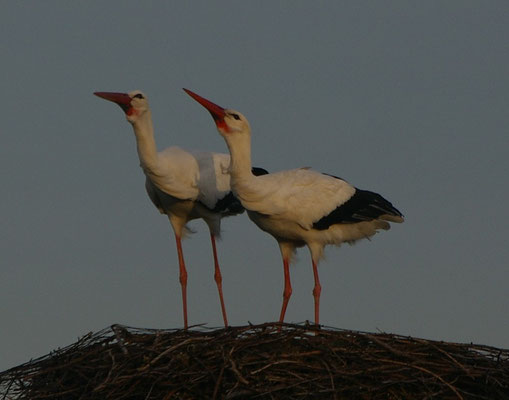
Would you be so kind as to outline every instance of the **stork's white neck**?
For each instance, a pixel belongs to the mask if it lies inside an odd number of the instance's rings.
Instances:
[[[235,185],[236,181],[248,179],[254,177],[251,171],[252,166],[251,159],[251,144],[249,136],[240,134],[238,135],[233,134],[225,137],[226,142],[230,152],[231,158],[230,170],[232,182],[231,181],[232,187]]]
[[[136,120],[131,122],[132,124],[136,139],[139,159],[142,167],[146,172],[154,169],[157,163],[157,150],[154,135],[152,120],[150,110],[147,110],[139,116]]]
[[[230,173],[231,178],[230,183],[232,191],[246,209],[253,211],[260,211],[259,208],[264,206],[264,199],[267,188],[260,178],[252,174],[251,153],[251,144],[250,135],[243,132],[238,134],[224,135],[231,156]]]

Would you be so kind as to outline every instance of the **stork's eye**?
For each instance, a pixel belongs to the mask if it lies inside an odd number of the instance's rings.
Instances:
[[[240,120],[240,116],[237,114],[231,114],[234,119],[236,120]]]
[[[137,94],[133,97],[136,98],[143,99],[144,98],[142,94]]]

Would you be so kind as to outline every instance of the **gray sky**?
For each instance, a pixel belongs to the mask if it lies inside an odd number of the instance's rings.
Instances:
[[[253,129],[253,163],[271,171],[306,166],[342,177],[356,186],[381,193],[405,214],[406,222],[352,247],[329,248],[319,270],[322,282],[321,323],[355,330],[382,331],[427,338],[509,347],[508,189],[509,63],[509,2],[452,1],[319,2],[161,2],[3,2],[0,18],[1,97],[0,171],[3,190],[0,199],[0,371],[71,343],[84,334],[117,323],[140,327],[171,328],[182,327],[181,302],[175,245],[169,223],[153,206],[144,191],[144,178],[138,162],[132,130],[119,108],[92,95],[93,91],[128,91],[141,88],[150,98],[159,149],[172,145],[225,152],[226,148],[208,113],[180,89],[186,87],[222,105],[245,113]],[[233,325],[274,321],[279,315],[284,282],[278,244],[243,216],[225,219],[219,250],[228,318]],[[203,221],[190,224],[197,232],[183,244],[189,273],[189,323],[221,327],[222,321],[215,283],[208,232]],[[302,249],[292,271],[293,294],[287,313],[287,322],[313,320],[312,271],[307,249]]]

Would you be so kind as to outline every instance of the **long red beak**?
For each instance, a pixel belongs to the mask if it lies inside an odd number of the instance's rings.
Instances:
[[[112,92],[94,92],[94,96],[95,95],[104,99],[114,102],[119,105],[122,109],[126,114],[131,107],[131,98],[128,94],[124,93]]]
[[[217,105],[206,99],[191,91],[187,89],[183,88],[184,91],[194,99],[208,110],[212,116],[216,124],[224,123],[224,118],[226,114],[224,108]]]

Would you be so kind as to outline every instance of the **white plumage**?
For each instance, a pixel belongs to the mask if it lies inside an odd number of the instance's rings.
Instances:
[[[254,176],[251,172],[251,131],[247,119],[239,112],[221,107],[188,90],[183,89],[192,97],[205,107],[213,116],[219,132],[225,140],[231,155],[231,188],[247,211],[250,218],[258,227],[272,235],[278,242],[283,260],[285,283],[280,321],[283,322],[288,302],[292,292],[289,270],[289,264],[296,248],[306,245],[310,249],[315,283],[313,291],[315,306],[315,323],[319,324],[319,305],[321,289],[317,266],[327,244],[339,245],[344,242],[350,243],[373,236],[380,229],[386,230],[390,228],[389,222],[403,222],[403,216],[392,204],[376,193],[358,189],[341,179],[305,168],[284,171],[261,176]]]
[[[243,180],[235,180],[235,190],[243,205],[249,210],[288,221],[294,221],[304,229],[308,231],[312,226],[314,221],[331,212],[339,205],[347,201],[355,193],[355,188],[346,182],[317,172],[306,168],[301,168],[278,172],[262,176],[254,180],[247,180],[248,184],[243,184]]]
[[[157,153],[153,130],[151,114],[147,98],[141,91],[127,93],[95,92],[97,96],[116,103],[125,111],[127,120],[132,124],[135,135],[140,165],[146,176],[146,190],[151,200],[160,212],[167,215],[175,233],[179,261],[180,281],[182,289],[184,325],[187,329],[187,274],[180,239],[185,235],[187,222],[200,218],[206,222],[209,228],[213,251],[215,271],[215,280],[218,288],[224,324],[228,325],[222,290],[222,279],[216,252],[215,237],[219,237],[221,218],[243,212],[243,209],[238,200],[231,194],[229,169],[230,155],[224,154],[189,151],[173,146]]]

